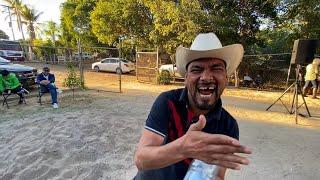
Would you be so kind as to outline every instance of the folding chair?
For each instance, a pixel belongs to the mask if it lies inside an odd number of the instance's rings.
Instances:
[[[44,94],[49,92],[42,92],[41,88],[41,84],[37,84],[38,88],[38,102],[41,106],[42,104],[42,99],[41,99]]]
[[[8,98],[12,95],[16,94],[19,95],[20,93],[24,93],[28,94],[29,93],[26,89],[22,88],[22,91],[18,92],[19,93],[14,93],[10,91],[6,91],[2,93],[3,99],[3,104],[2,102],[3,107],[5,104],[9,110]],[[19,102],[21,102],[25,104],[26,104],[25,98],[24,94],[22,98],[19,96]]]
[[[49,91],[43,92],[41,87],[42,85],[41,84],[37,84],[38,88],[37,86],[38,90],[38,97],[37,95],[38,99],[38,102],[41,106],[43,104],[42,101],[42,96],[46,94],[50,94],[50,92]],[[59,94],[59,91],[58,92]]]

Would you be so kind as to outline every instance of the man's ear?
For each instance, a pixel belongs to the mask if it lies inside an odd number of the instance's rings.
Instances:
[[[185,75],[185,80],[187,78],[188,72],[186,72]]]
[[[184,83],[186,86],[186,83],[188,72],[186,72],[184,78]]]

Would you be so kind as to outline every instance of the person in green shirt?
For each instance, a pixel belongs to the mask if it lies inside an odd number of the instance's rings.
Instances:
[[[14,93],[18,94],[20,98],[19,100],[19,104],[21,104],[23,102],[24,96],[24,89],[22,88],[20,83],[18,79],[14,73],[8,73],[10,72],[6,70],[2,70],[1,73],[2,76],[3,92],[10,94],[10,93]]]
[[[2,74],[0,74],[0,96],[2,94],[4,90],[4,86]]]

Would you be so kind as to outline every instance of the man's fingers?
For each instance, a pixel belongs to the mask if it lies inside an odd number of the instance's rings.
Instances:
[[[221,161],[233,163],[245,165],[248,165],[250,163],[248,159],[244,157],[239,156],[234,154],[213,154],[211,157],[213,160],[214,161],[218,160]]]
[[[200,115],[199,118],[199,120],[195,123],[191,125],[188,131],[200,131],[205,127],[206,123],[206,118],[202,115]]]
[[[220,166],[226,168],[232,169],[235,170],[240,170],[241,168],[240,164],[230,162],[226,161],[216,160],[212,160],[214,161],[210,162],[210,164],[214,164],[218,166]]]
[[[205,137],[202,138],[209,144],[221,144],[237,146],[241,146],[240,142],[236,139],[225,135],[219,134],[213,134],[205,133]]]
[[[241,153],[250,154],[252,153],[250,149],[246,147],[242,146],[238,146],[222,145],[209,145],[207,149],[207,152],[211,154],[212,153],[231,154],[229,153]]]

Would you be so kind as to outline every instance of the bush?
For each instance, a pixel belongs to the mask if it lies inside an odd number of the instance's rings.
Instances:
[[[73,64],[69,63],[67,66],[67,70],[68,70],[67,76],[64,80],[63,84],[64,86],[70,88],[68,89],[72,89],[73,93],[73,100],[74,98],[74,90],[77,88],[81,88],[84,86],[81,83],[80,78],[76,71],[75,66]]]
[[[159,75],[158,73],[157,79],[159,84],[163,84],[166,85],[171,83],[169,82],[173,80],[173,79],[169,72],[170,71],[163,70]]]

